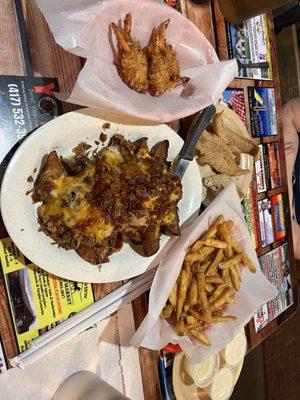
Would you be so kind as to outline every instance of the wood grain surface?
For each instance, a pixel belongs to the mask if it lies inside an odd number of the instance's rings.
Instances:
[[[198,27],[215,48],[215,42],[214,31],[212,21],[212,13],[210,1],[203,4],[196,4],[189,0],[180,0],[181,7],[182,13]]]
[[[1,18],[0,31],[1,42],[0,51],[0,74],[7,75],[23,75],[25,70],[20,42],[19,37],[19,33],[18,26],[16,20],[15,9],[13,0],[1,0],[0,13]]]
[[[161,390],[159,382],[158,369],[158,353],[142,347],[139,348],[140,365],[145,399],[161,399],[162,397]],[[143,320],[147,313],[148,307],[148,302],[147,295],[143,294],[132,302],[132,305],[135,322],[136,329],[138,328]]]

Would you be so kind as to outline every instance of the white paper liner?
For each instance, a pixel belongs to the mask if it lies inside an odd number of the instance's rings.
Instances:
[[[208,207],[192,224],[183,231],[181,237],[174,239],[174,244],[161,262],[156,274],[151,288],[149,302],[149,312],[134,336],[131,343],[136,347],[141,346],[158,351],[170,342],[179,344],[186,356],[195,364],[211,356],[225,347],[234,337],[249,321],[258,307],[275,297],[277,293],[276,287],[269,282],[262,272],[243,217],[239,197],[234,184],[232,182]],[[235,321],[228,323],[220,323],[212,325],[205,332],[211,343],[211,347],[207,347],[185,336],[178,336],[168,322],[159,317],[160,313],[179,274],[185,255],[189,248],[208,228],[218,215],[222,215],[227,219],[233,220],[235,225],[233,232],[234,237],[244,249],[257,269],[255,274],[250,273],[247,268],[243,268],[242,275],[242,281],[240,291],[235,294],[235,303],[227,307],[225,315],[233,315],[237,317]]]
[[[96,1],[92,0],[82,0],[74,2],[73,0],[36,0],[46,19],[57,43],[61,45],[64,49],[76,55],[87,58],[87,62],[79,75],[71,94],[59,95],[61,99],[73,103],[100,109],[106,112],[106,119],[112,118],[118,114],[149,122],[169,122],[192,114],[215,102],[220,98],[223,91],[234,78],[237,72],[237,64],[235,60],[220,62],[212,46],[205,37],[192,22],[175,10],[159,1],[113,0]],[[168,42],[174,47],[179,59],[181,70],[181,75],[191,77],[190,82],[156,98],[146,94],[140,94],[128,88],[121,80],[114,64],[113,48],[116,44],[115,38],[110,29],[110,23],[124,19],[127,12],[131,12],[133,20],[132,35],[134,40],[140,40],[143,47],[147,45],[152,29],[163,21],[170,18],[171,22],[167,31]]]

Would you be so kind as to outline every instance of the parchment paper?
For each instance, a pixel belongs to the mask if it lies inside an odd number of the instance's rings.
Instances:
[[[277,293],[276,287],[270,283],[261,271],[242,213],[239,197],[234,184],[232,182],[190,226],[183,231],[181,237],[174,239],[174,244],[161,263],[158,269],[151,288],[149,302],[149,312],[134,336],[131,342],[136,347],[141,346],[158,351],[170,342],[179,344],[185,354],[192,362],[197,363],[211,356],[225,347],[234,337],[249,321],[258,307],[275,297]],[[208,228],[217,216],[222,215],[227,219],[232,219],[235,225],[234,236],[245,250],[257,269],[255,274],[250,273],[247,268],[243,268],[242,275],[242,281],[240,291],[235,294],[235,303],[227,307],[225,315],[233,315],[237,317],[235,321],[228,323],[219,323],[210,326],[206,333],[212,345],[208,347],[193,341],[187,336],[178,336],[168,322],[159,317],[160,313],[179,274],[185,255],[189,248]]]
[[[63,100],[77,104],[98,108],[106,112],[106,120],[112,115],[121,115],[133,117],[138,120],[150,122],[169,122],[192,114],[217,101],[224,90],[237,74],[237,65],[235,60],[219,62],[214,49],[202,33],[198,30],[194,24],[175,10],[159,1],[139,0],[77,0],[36,0],[48,23],[57,43],[69,52],[87,59],[84,67],[80,73],[71,94],[57,95]],[[147,45],[152,29],[166,19],[170,18],[171,22],[167,31],[167,40],[174,47],[179,59],[182,76],[187,76],[191,78],[190,82],[157,98],[152,97],[148,94],[140,94],[130,89],[123,83],[118,74],[114,62],[113,48],[116,44],[115,38],[110,29],[110,23],[123,20],[127,12],[131,12],[133,20],[132,35],[134,40],[139,40],[143,47]]]

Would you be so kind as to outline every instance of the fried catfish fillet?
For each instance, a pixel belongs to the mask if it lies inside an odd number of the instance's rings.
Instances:
[[[146,92],[148,89],[148,64],[146,54],[138,42],[133,41],[131,36],[132,18],[129,12],[124,19],[123,30],[120,30],[115,23],[111,23],[111,27],[116,37],[118,45],[119,73],[123,81],[132,89],[140,93]]]
[[[219,113],[214,116],[212,123],[212,131],[224,141],[231,149],[235,153],[242,153],[252,155],[255,161],[259,160],[260,155],[260,151],[259,147],[255,141],[249,138],[244,137],[224,126],[224,120],[221,113]]]
[[[146,51],[149,64],[149,93],[153,96],[159,96],[167,91],[185,83],[191,79],[187,77],[180,77],[180,69],[178,60],[175,52],[172,46],[168,44],[165,38],[165,34],[170,21],[169,19],[160,24],[158,27],[153,29]]]
[[[224,174],[231,176],[235,176],[244,175],[250,172],[249,170],[244,170],[239,167],[236,162],[233,154],[229,147],[227,146],[221,138],[208,132],[204,132],[201,137],[199,144],[197,146],[198,155],[198,159],[201,164],[209,164],[215,171],[219,173]]]

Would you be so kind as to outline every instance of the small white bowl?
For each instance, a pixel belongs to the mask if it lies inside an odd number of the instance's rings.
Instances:
[[[232,371],[230,367],[224,367],[220,368],[215,376],[213,382],[207,387],[203,389],[206,393],[210,396],[211,400],[228,400],[233,392],[234,386],[234,376]]]
[[[244,332],[239,332],[229,344],[220,352],[221,364],[226,364],[231,367],[233,368],[237,366],[243,359],[245,356],[247,349],[247,340],[245,335]]]
[[[197,364],[193,364],[184,356],[184,366],[186,371],[194,381],[194,382],[199,388],[203,388],[211,384],[215,378],[220,366],[220,360],[218,353],[213,356]]]

